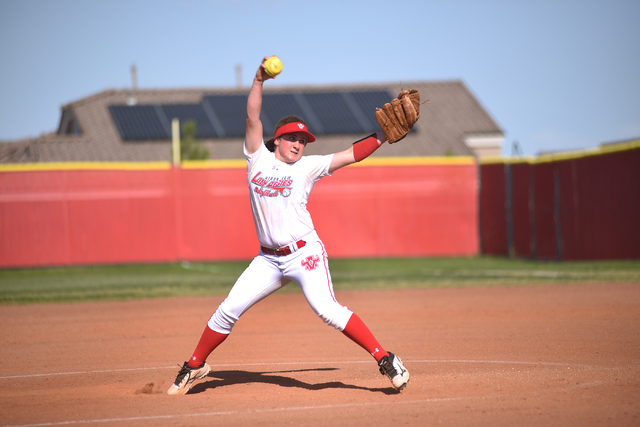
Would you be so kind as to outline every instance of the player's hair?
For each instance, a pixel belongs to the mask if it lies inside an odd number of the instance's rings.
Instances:
[[[274,135],[279,128],[287,124],[292,123],[302,123],[306,125],[306,123],[303,119],[298,116],[293,115],[289,115],[282,118],[276,125],[274,129]],[[265,145],[270,152],[275,152],[275,142],[274,144],[275,139],[273,138],[265,141]]]

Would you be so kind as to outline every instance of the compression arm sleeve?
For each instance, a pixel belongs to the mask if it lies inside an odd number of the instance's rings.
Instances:
[[[378,143],[377,134],[375,133],[357,141],[353,145],[353,151],[354,157],[356,162],[359,162],[372,154],[376,150],[380,147],[380,144]]]

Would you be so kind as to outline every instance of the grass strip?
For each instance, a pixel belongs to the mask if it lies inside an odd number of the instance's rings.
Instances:
[[[63,303],[89,301],[128,300],[168,297],[226,295],[250,261],[230,262],[188,262],[160,264],[90,266],[12,269],[0,269],[0,304]],[[329,261],[335,290],[349,290],[486,286],[513,286],[535,284],[602,283],[617,282],[640,283],[640,261],[544,262],[487,257],[453,257],[443,258],[337,259]],[[296,285],[288,285],[282,291],[300,291]]]

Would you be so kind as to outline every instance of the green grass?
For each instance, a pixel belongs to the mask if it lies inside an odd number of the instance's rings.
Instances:
[[[153,264],[14,269],[0,270],[0,304],[20,304],[120,300],[183,296],[226,295],[249,261],[235,262]],[[330,264],[335,290],[459,287],[507,285],[587,283],[600,282],[628,282],[640,284],[640,262],[628,261],[606,262],[540,262],[484,257],[465,258],[423,258],[331,260]],[[298,291],[297,285],[286,286],[284,291]]]

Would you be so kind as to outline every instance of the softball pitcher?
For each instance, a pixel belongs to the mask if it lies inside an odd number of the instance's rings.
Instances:
[[[274,137],[267,142],[263,142],[263,126],[260,120],[263,83],[272,77],[265,71],[264,60],[256,73],[247,101],[246,134],[244,144],[250,200],[257,236],[261,246],[260,252],[237,280],[227,297],[210,318],[191,358],[184,364],[167,394],[186,394],[196,381],[205,378],[211,369],[206,360],[210,353],[227,338],[238,319],[255,304],[292,281],[300,286],[309,305],[320,318],[369,352],[377,362],[381,373],[389,378],[396,389],[403,389],[409,380],[409,374],[399,357],[385,350],[358,316],[336,300],[329,270],[327,253],[322,241],[316,232],[310,215],[306,207],[311,190],[317,181],[343,167],[366,158],[387,140],[385,133],[371,135],[357,142],[347,150],[329,155],[302,156],[306,145],[317,140],[300,117],[286,116],[276,125]]]

